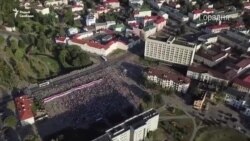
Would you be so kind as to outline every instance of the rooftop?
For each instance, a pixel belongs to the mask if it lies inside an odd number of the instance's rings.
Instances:
[[[32,101],[29,97],[28,99],[28,96],[24,95],[25,96],[22,96],[15,98],[15,102],[19,118],[21,121],[24,120],[34,117],[32,111]]]
[[[177,83],[190,83],[191,80],[187,77],[186,77],[180,73],[175,71],[175,70],[172,69],[167,67],[163,67],[165,68],[147,68],[146,71],[147,75],[153,75],[166,80],[171,80]]]

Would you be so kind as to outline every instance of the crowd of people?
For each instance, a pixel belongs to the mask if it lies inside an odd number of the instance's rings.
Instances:
[[[54,94],[50,93],[45,95],[43,99],[44,106],[47,113],[50,117],[58,118],[62,122],[69,122],[74,125],[78,124],[84,120],[97,120],[97,119],[112,115],[114,113],[121,112],[128,107],[132,106],[137,108],[140,102],[138,97],[132,93],[120,77],[122,76],[115,70],[110,71],[109,69],[95,75],[87,76],[83,77],[61,86],[52,89],[46,90],[49,92],[54,92]]]

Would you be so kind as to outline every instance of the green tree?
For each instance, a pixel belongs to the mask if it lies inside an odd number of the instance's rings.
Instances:
[[[18,47],[23,48],[25,48],[25,44],[23,40],[21,38],[18,42]]]
[[[65,23],[71,26],[74,26],[74,17],[73,13],[69,8],[66,12],[65,10],[64,19]]]
[[[12,128],[15,128],[17,124],[17,120],[15,116],[9,116],[5,118],[4,121],[4,126]]]
[[[5,38],[2,36],[0,36],[0,46],[4,44],[5,42]]]

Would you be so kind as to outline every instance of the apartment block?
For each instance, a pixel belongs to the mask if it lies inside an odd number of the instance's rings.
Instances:
[[[179,92],[186,93],[189,87],[191,80],[183,75],[168,67],[163,67],[165,68],[147,68],[145,72],[145,74],[147,78],[147,80],[149,80],[160,85],[164,88],[172,88],[177,91]]]
[[[145,46],[144,56],[150,58],[154,59],[168,62],[176,64],[188,66],[192,64],[193,62],[195,51],[197,46],[196,44],[184,41],[178,40],[171,36],[167,38],[163,38],[154,36],[150,36],[150,37],[146,39]]]
[[[149,109],[149,110],[142,113],[138,115],[134,116],[115,126],[107,130],[106,133],[99,137],[91,141],[140,141],[144,140],[149,131],[154,131],[158,128],[159,114],[153,109]]]

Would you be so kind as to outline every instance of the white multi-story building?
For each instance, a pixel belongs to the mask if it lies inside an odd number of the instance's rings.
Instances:
[[[190,66],[188,69],[186,76],[190,78],[205,82],[212,83],[216,82],[217,83],[224,84],[228,84],[229,81],[227,79],[224,74],[221,73],[211,69],[201,66]]]
[[[104,42],[106,42],[107,43],[103,44],[96,40],[86,39],[84,38],[87,36],[89,36],[93,34],[89,32],[85,34],[79,34],[75,36],[71,39],[66,42],[70,45],[75,45],[79,46],[82,50],[99,55],[106,56],[113,52],[113,51],[117,49],[128,50],[128,44],[125,43],[116,39],[115,39],[110,35],[108,35],[102,38],[102,40],[107,38],[109,40]]]
[[[22,126],[30,125],[35,123],[34,115],[33,114],[31,106],[32,108],[32,100],[25,95],[20,97],[15,98],[15,103],[18,114],[18,116]]]
[[[178,40],[173,37],[169,37],[168,39],[164,39],[159,37],[154,36],[150,36],[150,37],[146,39],[144,55],[146,57],[159,60],[168,62],[187,66],[192,64],[194,57],[195,51],[197,46],[196,44]]]
[[[164,69],[147,68],[146,73],[147,80],[149,80],[160,85],[164,88],[172,88],[177,91],[179,92],[186,93],[189,87],[190,83],[191,80],[188,78],[179,73],[172,69],[166,67],[166,69],[164,66]]]
[[[144,112],[131,118],[126,120],[118,125],[107,130],[105,134],[91,141],[106,141],[110,140],[115,141],[143,141],[148,133],[151,131],[155,131],[158,127],[159,117],[159,115],[155,110],[151,109],[149,110]]]
[[[88,14],[86,17],[86,25],[89,26],[94,25],[96,23],[96,19],[94,15],[92,14]]]

